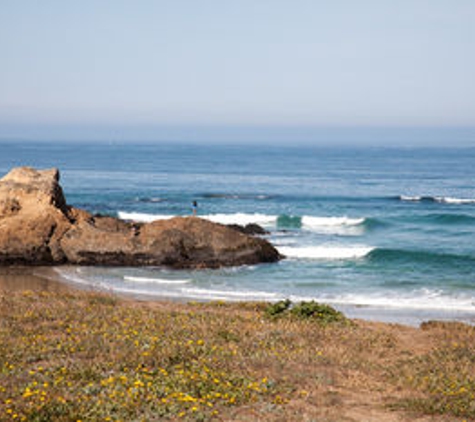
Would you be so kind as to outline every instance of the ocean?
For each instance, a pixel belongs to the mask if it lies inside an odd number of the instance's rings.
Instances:
[[[400,148],[222,145],[145,143],[39,142],[1,141],[0,146],[0,174],[6,174],[12,167],[26,165],[38,168],[59,167],[61,174],[61,182],[68,204],[93,212],[141,221],[191,215],[193,201],[197,201],[199,217],[226,224],[258,223],[270,232],[266,237],[286,258],[279,263],[210,270],[174,271],[164,268],[57,267],[58,276],[76,285],[149,299],[252,301],[275,301],[288,298],[293,301],[314,300],[332,305],[353,317],[414,324],[426,319],[447,319],[475,322],[475,149],[435,148]]]

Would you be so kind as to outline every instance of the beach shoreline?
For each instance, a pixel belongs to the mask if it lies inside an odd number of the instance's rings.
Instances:
[[[162,296],[150,294],[139,294],[118,292],[113,289],[103,289],[94,285],[71,280],[61,275],[60,267],[28,266],[9,266],[0,268],[0,291],[7,292],[29,291],[42,292],[91,292],[111,294],[123,299],[140,302],[178,303],[201,302],[205,303],[216,301],[202,299],[197,301],[187,298]],[[412,309],[393,307],[341,304],[329,304],[350,319],[387,324],[396,324],[417,327],[426,322],[431,321],[459,322],[475,326],[475,314],[463,310],[437,309]]]
[[[251,157],[247,149],[208,146],[198,149],[191,147],[185,151],[170,145],[117,145],[117,158],[122,163],[120,175],[110,161],[110,146],[104,144],[65,146],[59,150],[52,144],[37,145],[32,143],[26,145],[34,154],[30,162],[38,168],[48,168],[54,165],[61,168],[61,185],[69,205],[95,215],[150,221],[190,215],[192,200],[200,204],[198,217],[220,224],[238,224],[259,223],[269,233],[264,236],[286,258],[274,264],[232,266],[216,270],[171,270],[160,265],[153,267],[132,260],[113,267],[97,261],[97,254],[90,255],[93,261],[80,267],[67,267],[62,260],[46,271],[46,279],[66,278],[60,282],[74,289],[99,290],[143,301],[253,301],[272,302],[289,299],[294,303],[312,300],[335,307],[350,317],[416,326],[428,320],[475,322],[473,279],[475,200],[464,187],[473,177],[473,163],[470,155],[453,150],[408,152],[400,149],[390,151],[363,149],[358,151],[264,148],[255,148]],[[35,266],[42,261],[35,259],[26,273],[29,283],[7,269],[7,290],[13,285],[37,288],[46,282],[31,279],[30,274],[44,278],[43,270]],[[25,150],[14,145],[2,145],[5,149],[0,163],[5,173],[11,169],[12,161],[26,163]],[[145,165],[139,171],[127,158],[132,156]],[[237,163],[247,163],[245,178],[235,176],[243,170]],[[47,237],[50,232],[39,224],[34,226]],[[180,171],[183,160],[190,162],[186,172]],[[11,228],[10,240],[18,236],[18,231]],[[428,174],[421,175],[416,169],[428,169]],[[91,168],[91,153],[97,159]],[[407,179],[416,190],[407,189]],[[7,256],[3,265],[12,265]],[[454,174],[454,162],[459,173]]]

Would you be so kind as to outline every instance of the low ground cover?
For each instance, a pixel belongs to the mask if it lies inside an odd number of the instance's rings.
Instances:
[[[272,308],[264,304],[211,304],[150,303],[130,301],[96,293],[23,293],[0,294],[0,420],[56,421],[207,420],[241,420],[286,421],[291,420],[356,421],[475,420],[475,334],[473,326],[453,323],[430,323],[420,329],[399,326],[346,320],[341,314],[316,304],[287,304]]]

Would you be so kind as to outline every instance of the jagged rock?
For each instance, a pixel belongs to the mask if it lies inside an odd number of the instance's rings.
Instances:
[[[59,183],[59,171],[55,169],[39,171],[28,167],[14,169],[0,180],[0,265],[19,264],[40,265],[65,263],[83,265],[163,265],[182,268],[214,267],[274,262],[281,258],[276,249],[265,240],[248,236],[225,226],[194,217],[172,219],[145,224],[127,222],[111,217],[93,215],[85,211],[68,206]]]
[[[63,262],[64,256],[58,245],[58,240],[71,224],[67,216],[67,206],[59,182],[59,173],[56,169],[39,172],[31,168],[24,167],[14,169],[0,181],[0,263],[11,264],[36,264],[40,265],[55,262]]]
[[[236,224],[230,224],[226,226],[242,233],[249,235],[263,235],[270,234],[263,227],[255,223],[250,223],[246,225],[245,226]]]

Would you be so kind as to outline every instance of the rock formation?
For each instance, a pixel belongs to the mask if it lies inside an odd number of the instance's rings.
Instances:
[[[127,266],[160,265],[178,268],[198,268],[253,264],[264,262],[275,262],[281,258],[276,249],[266,240],[249,236],[225,226],[194,217],[181,217],[144,224],[123,221],[113,217],[95,216],[85,211],[68,206],[59,183],[59,171],[55,169],[41,171],[26,167],[14,169],[0,180],[0,265],[22,264],[27,265],[47,265],[62,264]]]
[[[261,226],[255,223],[250,223],[246,225],[230,224],[228,224],[227,227],[231,228],[245,234],[254,236],[265,235],[270,233],[267,231]]]

